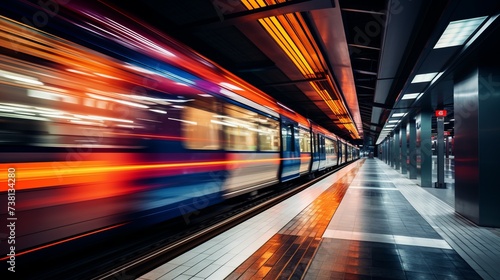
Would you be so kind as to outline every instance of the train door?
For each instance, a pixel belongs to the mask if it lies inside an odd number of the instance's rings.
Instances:
[[[311,143],[312,147],[311,151],[312,151],[311,171],[311,172],[315,172],[318,171],[319,167],[320,159],[319,151],[318,134],[313,132],[312,131],[311,138]]]
[[[343,151],[342,146],[343,148],[343,144],[339,139],[338,142],[338,165],[344,164],[343,163]]]
[[[282,159],[280,169],[280,178],[281,182],[283,182],[296,178],[300,176],[299,172],[301,160],[300,159],[299,131],[298,124],[286,118],[282,117],[281,122],[281,139],[282,143],[281,156]]]
[[[317,170],[321,170],[325,169],[326,165],[326,157],[325,140],[325,136],[321,134],[318,134],[318,139],[319,157],[319,161],[320,159],[319,165],[319,169]]]

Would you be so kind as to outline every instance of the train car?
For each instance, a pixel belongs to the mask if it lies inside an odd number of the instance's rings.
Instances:
[[[186,47],[158,32],[103,5],[74,0],[60,6],[59,12],[42,29],[2,16],[0,39],[0,120],[2,124],[0,148],[3,152],[0,167],[4,170],[14,167],[19,177],[16,192],[18,219],[24,221],[16,228],[18,252],[37,250],[90,234],[135,224],[142,226],[181,216],[189,220],[190,214],[231,197],[251,193],[265,187],[336,166],[347,161],[346,144],[333,134],[280,104],[264,93]],[[38,12],[36,3],[20,1],[14,6],[4,7],[2,12],[16,19]],[[7,214],[3,208],[0,218],[5,219]],[[3,191],[0,195],[5,200],[8,192]],[[6,185],[6,177],[0,180]]]
[[[313,144],[311,132],[311,128],[310,124],[307,126],[299,125],[299,136],[300,156],[301,162],[299,171],[300,175],[311,174],[312,157],[313,149]]]

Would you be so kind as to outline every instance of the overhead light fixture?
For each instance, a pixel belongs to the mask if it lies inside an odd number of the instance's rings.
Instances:
[[[406,115],[406,113],[395,113],[391,116],[397,118],[398,117],[402,117]]]
[[[397,123],[400,121],[398,120],[389,120],[388,123]]]
[[[487,18],[486,16],[468,19],[460,20],[450,22],[438,41],[434,47],[434,49],[463,45],[469,38]]]
[[[324,77],[323,73],[327,72],[321,60],[314,51],[316,48],[315,44],[311,41],[308,29],[302,16],[299,12],[285,14],[259,18],[258,21],[287,56],[290,60],[306,79]],[[362,132],[362,127],[356,125],[354,118],[349,111],[348,107],[341,95],[336,89],[333,79],[326,73],[326,83],[317,81],[310,81],[309,83],[312,88],[338,119],[338,127],[347,130],[352,134],[354,139],[360,139],[360,132]],[[283,1],[240,0],[241,2],[248,10],[254,10],[260,8],[264,8],[281,2]]]
[[[496,21],[496,20],[500,15],[500,14],[496,14],[496,15],[489,17],[488,20],[486,20],[484,24],[482,24],[480,28],[468,39],[466,45],[465,43],[464,49],[468,48],[489,26],[494,22]]]
[[[433,72],[431,73],[421,74],[415,75],[415,76],[411,83],[417,83],[428,82],[432,81],[437,74],[439,73],[437,72]]]
[[[402,100],[409,100],[417,98],[417,96],[421,93],[409,93],[405,94],[402,98]]]

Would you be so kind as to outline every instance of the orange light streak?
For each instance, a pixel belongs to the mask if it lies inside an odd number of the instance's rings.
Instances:
[[[105,176],[115,178],[123,178],[115,173],[122,172],[146,171],[176,170],[174,169],[185,168],[194,169],[204,167],[214,166],[224,167],[228,166],[252,164],[272,163],[279,164],[280,161],[301,159],[298,157],[290,157],[288,158],[260,159],[248,160],[230,160],[208,161],[185,162],[154,164],[124,165],[112,165],[108,162],[98,161],[93,161],[73,162],[72,165],[77,167],[66,166],[66,162],[23,163],[9,164],[0,164],[0,169],[5,170],[11,167],[16,168],[17,174],[17,180],[22,183],[16,184],[16,190],[36,189],[46,187],[61,185],[60,176],[64,177],[64,185],[70,184],[98,182]],[[6,184],[7,180],[5,175],[0,181],[0,183]],[[56,167],[65,167],[62,171]],[[29,185],[26,182],[36,183]],[[146,172],[144,176],[148,176]]]
[[[268,33],[285,53],[305,78],[317,77],[317,73],[325,73],[324,67],[321,64],[321,57],[315,56],[314,46],[305,42],[309,42],[308,33],[301,27],[305,24],[299,13],[288,14],[268,17],[259,20],[260,23]],[[341,124],[337,124],[339,128],[345,128],[349,130],[354,139],[360,139],[357,126],[355,126],[352,117],[343,101],[342,96],[337,92],[333,83],[329,75],[327,75],[328,82],[335,95],[337,100],[333,100],[329,92],[318,87],[314,82],[310,82],[310,85],[339,120]],[[241,0],[244,6],[249,10],[260,8],[279,3],[279,1],[269,0],[267,3],[262,0]]]

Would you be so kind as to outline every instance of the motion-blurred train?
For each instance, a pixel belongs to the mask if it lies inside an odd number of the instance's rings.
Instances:
[[[357,148],[277,102],[264,93],[200,55],[160,33],[102,4],[92,4],[74,0],[62,6],[55,1],[1,3],[0,32],[0,151],[1,196],[0,219],[16,218],[15,245],[17,255],[131,223],[151,224],[197,211],[231,197],[245,194],[352,161],[360,156]],[[15,198],[8,191],[7,170],[15,170]],[[8,253],[7,230],[4,226],[1,231],[1,255]],[[10,209],[7,213],[7,201],[15,202]]]

